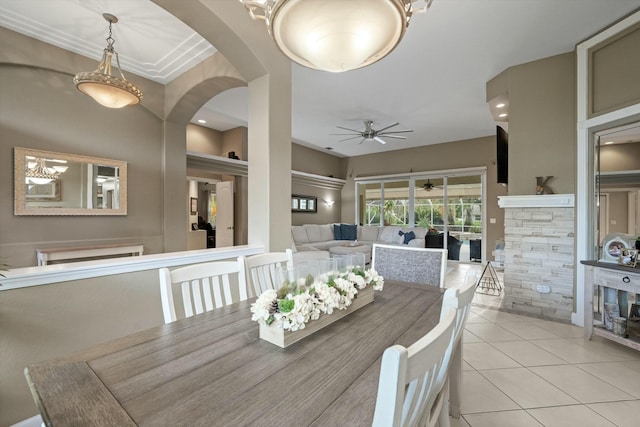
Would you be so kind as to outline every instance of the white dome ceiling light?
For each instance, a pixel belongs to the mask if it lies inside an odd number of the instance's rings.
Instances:
[[[268,31],[278,47],[285,55],[298,64],[314,69],[331,72],[342,72],[360,68],[378,61],[390,53],[398,44],[402,38],[414,13],[427,11],[433,0],[414,1],[410,0],[325,0],[319,1],[297,0],[239,0],[249,11],[252,18],[265,20]]]

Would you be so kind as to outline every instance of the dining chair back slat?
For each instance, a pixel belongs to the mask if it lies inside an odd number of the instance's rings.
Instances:
[[[240,257],[241,262],[244,264],[246,278],[249,285],[249,289],[253,292],[253,296],[258,296],[268,289],[279,289],[281,285],[280,269],[291,268],[293,265],[291,252],[272,252],[245,257]]]
[[[184,316],[188,317],[218,308],[239,301],[248,299],[244,265],[239,259],[235,261],[217,261],[186,266],[171,270],[162,267],[159,271],[160,287],[163,312],[165,324],[177,320],[174,292],[173,291],[174,286],[179,286]],[[232,277],[236,277],[237,293],[232,291]]]
[[[373,426],[382,427],[416,426],[421,425],[434,426],[439,423],[443,427],[448,427],[449,423],[448,413],[442,413],[443,401],[446,397],[442,392],[445,384],[443,379],[450,363],[455,329],[456,311],[449,307],[438,324],[431,331],[407,348],[400,345],[395,345],[386,349],[382,357]]]
[[[388,280],[396,280],[404,282],[426,284],[443,288],[445,284],[447,262],[447,250],[443,249],[419,248],[406,246],[394,245],[374,244],[372,248],[372,258],[371,265],[374,270]]]

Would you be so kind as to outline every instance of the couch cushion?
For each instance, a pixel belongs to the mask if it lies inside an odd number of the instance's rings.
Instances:
[[[360,227],[360,233],[359,240],[372,242],[376,242],[378,239],[378,235],[380,230],[380,226],[372,226],[369,225]]]
[[[306,224],[303,226],[306,230],[309,242],[318,242],[323,241],[321,230],[321,226],[317,224]]]
[[[322,224],[324,225],[320,225],[320,229],[323,242],[324,241],[334,240],[333,230],[333,228],[331,224]]]
[[[385,226],[382,232],[379,236],[379,240],[386,243],[402,243],[404,239],[398,232],[401,231],[401,227],[397,226]]]
[[[415,227],[405,230],[408,231],[413,231],[415,234],[415,238],[420,239],[424,239],[427,231],[427,229],[423,227]]]
[[[407,244],[416,237],[414,231],[404,232],[401,231],[403,239],[403,244]]]
[[[292,226],[291,229],[293,238],[296,244],[300,244],[309,243],[309,239],[308,238],[306,229],[302,226]]]
[[[342,224],[340,225],[341,235],[341,240],[350,240],[352,241],[357,240],[357,225],[353,224]]]
[[[333,224],[333,229],[334,239],[337,240],[341,240],[341,225],[339,224]]]

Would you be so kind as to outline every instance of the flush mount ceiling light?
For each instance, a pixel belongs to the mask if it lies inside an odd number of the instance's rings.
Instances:
[[[112,37],[112,24],[117,23],[119,18],[104,12],[103,17],[109,24],[109,34],[107,40],[107,46],[103,52],[102,58],[97,69],[91,72],[81,72],[76,75],[73,80],[78,90],[91,97],[97,102],[102,105],[109,108],[121,108],[130,105],[138,104],[142,98],[142,92],[125,78],[121,70],[118,55],[113,46],[115,41]],[[112,75],[112,60],[115,55],[116,68],[119,75]]]
[[[268,31],[281,51],[292,60],[304,66],[314,69],[332,72],[342,72],[360,68],[371,64],[383,58],[395,48],[402,38],[413,14],[426,11],[434,0],[315,0],[238,0],[249,10],[251,18],[265,20]]]

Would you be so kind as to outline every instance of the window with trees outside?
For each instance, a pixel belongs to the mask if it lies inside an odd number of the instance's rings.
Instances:
[[[396,225],[406,227],[423,227],[439,233],[447,233],[466,245],[479,243],[482,238],[484,225],[484,196],[483,191],[486,172],[475,169],[466,173],[458,171],[454,174],[430,175],[413,175],[405,177],[379,177],[369,180],[356,180],[357,200],[357,213],[358,223],[362,225]],[[468,252],[462,251],[460,260],[465,262]]]

